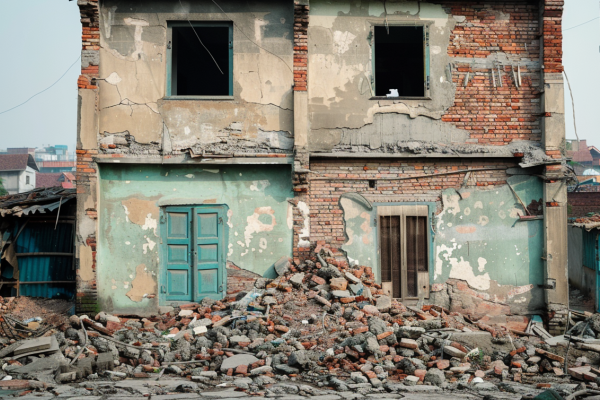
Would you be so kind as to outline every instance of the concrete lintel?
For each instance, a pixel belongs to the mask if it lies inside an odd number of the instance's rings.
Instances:
[[[341,152],[337,153],[310,153],[311,158],[377,158],[381,159],[388,158],[452,158],[456,159],[467,158],[505,158],[516,159],[518,158],[511,154],[483,153],[453,154],[441,153],[425,153],[419,154],[403,152],[401,153],[354,153]]]
[[[267,157],[225,158],[213,158],[191,159],[186,159],[184,155],[166,158],[160,157],[125,157],[113,158],[95,157],[94,161],[99,164],[186,164],[194,164],[198,165],[217,164],[289,164],[293,164],[293,156],[279,157]]]

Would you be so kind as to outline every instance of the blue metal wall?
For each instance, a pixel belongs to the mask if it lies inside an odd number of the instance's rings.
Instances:
[[[54,284],[49,283],[43,284],[29,284],[25,282],[48,281],[75,281],[75,272],[73,262],[73,256],[41,256],[18,256],[20,285],[20,295],[25,296],[53,298],[57,297],[72,298],[75,293],[75,284],[64,283]],[[54,224],[49,223],[29,222],[18,237],[16,244],[16,253],[73,253],[73,234],[74,224],[68,223],[59,223],[55,231]],[[25,221],[16,225],[13,236],[14,237],[22,225]],[[13,290],[13,295],[16,295],[16,286]],[[3,273],[5,277],[12,278]]]

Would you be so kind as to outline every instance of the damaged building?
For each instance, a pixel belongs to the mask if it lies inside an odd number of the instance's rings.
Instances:
[[[408,304],[422,300],[481,318],[509,319],[508,315],[544,315],[552,332],[562,331],[568,302],[566,188],[561,21],[563,0],[458,1],[374,1],[320,0],[225,2],[205,0],[176,1],[78,0],[82,24],[82,70],[79,79],[77,174],[77,298],[80,311],[151,314],[175,303],[225,297],[242,269],[263,277],[276,277],[275,265],[283,257],[300,264],[317,251],[341,262],[370,267],[383,292]]]

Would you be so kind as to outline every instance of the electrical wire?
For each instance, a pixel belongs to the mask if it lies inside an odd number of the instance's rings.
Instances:
[[[196,36],[200,43],[208,53],[223,76],[225,74],[224,73],[218,64],[216,60],[208,49],[204,44],[200,38],[193,25],[189,19],[187,18],[187,14],[188,14],[185,10],[181,1],[182,0],[178,0],[181,6],[183,11],[186,15],[186,19]]]
[[[281,60],[292,73],[293,73],[293,71],[287,63],[281,57],[274,53],[266,49],[258,44],[252,40],[224,10],[223,9],[215,0],[211,0],[221,11],[228,19],[232,21],[233,25],[252,43],[261,49],[274,56]]]
[[[563,32],[573,29],[574,29],[581,26],[593,21],[599,19],[600,17],[596,17],[590,20],[575,26],[565,29],[563,29]]]
[[[51,88],[63,78],[67,73],[77,62],[80,58],[82,56],[78,56],[77,58],[59,78],[51,85],[39,92],[35,94],[30,97],[25,101],[13,107],[3,111],[0,114],[1,115],[8,112],[13,110],[25,104],[35,97]]]

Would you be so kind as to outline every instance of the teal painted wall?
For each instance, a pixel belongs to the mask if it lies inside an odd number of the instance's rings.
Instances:
[[[159,206],[193,204],[201,205],[226,204],[229,208],[227,219],[229,230],[227,260],[240,267],[265,276],[272,275],[272,264],[283,256],[292,256],[292,209],[287,200],[293,196],[291,182],[291,167],[286,165],[245,166],[222,166],[112,165],[101,165],[100,172],[99,230],[97,253],[97,277],[98,295],[102,309],[122,313],[134,310],[139,313],[144,311],[151,312],[158,307],[158,294],[160,267],[162,260],[160,231],[165,226],[160,224]],[[153,293],[156,297],[148,298]]]
[[[530,296],[537,292],[537,284],[543,284],[544,267],[542,258],[543,252],[543,220],[519,221],[518,215],[525,213],[507,184],[489,189],[469,188],[459,190],[444,190],[438,214],[430,207],[432,217],[432,239],[430,277],[432,284],[442,284],[450,278],[464,280],[476,291],[489,292],[499,300],[514,301],[526,303],[520,295],[524,293]],[[340,204],[343,210],[348,240],[342,248],[353,263],[371,266],[379,279],[379,256],[377,248],[376,203],[371,210],[365,203],[342,197]],[[508,181],[525,204],[529,204],[533,200],[538,201],[543,198],[543,184],[537,177],[513,176]],[[531,306],[536,307],[537,303],[533,302]]]

